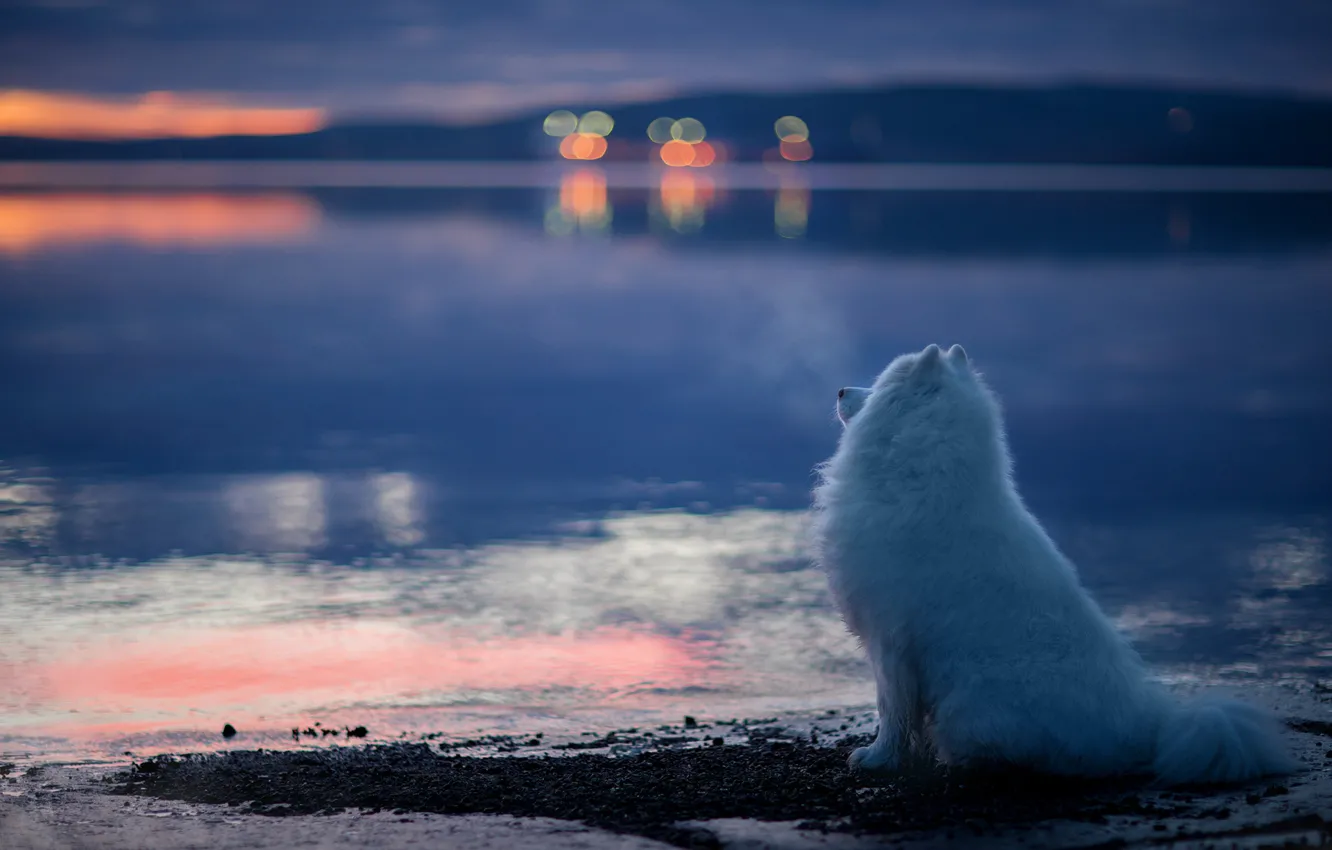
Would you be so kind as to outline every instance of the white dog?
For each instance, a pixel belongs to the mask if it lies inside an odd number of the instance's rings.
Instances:
[[[836,454],[820,468],[821,480],[815,492],[817,551],[847,625],[862,641],[876,675],[880,724],[875,741],[851,754],[850,767],[876,773],[896,770],[913,741],[930,745],[945,763],[1006,763],[1064,775],[1154,774],[1160,783],[1233,782],[1296,770],[1268,713],[1240,702],[1210,697],[1179,705],[1148,675],[1143,663],[1082,586],[1075,570],[1028,511],[1016,491],[998,403],[958,345],[945,352],[932,344],[923,351],[895,358],[870,389],[847,388],[839,392],[838,413],[845,426]]]

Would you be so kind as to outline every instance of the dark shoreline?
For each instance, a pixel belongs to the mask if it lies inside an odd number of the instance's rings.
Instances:
[[[147,760],[107,778],[111,793],[236,806],[239,811],[277,816],[332,814],[343,811],[456,814],[500,814],[573,820],[616,832],[640,835],[684,847],[721,846],[715,834],[687,822],[732,818],[799,823],[801,829],[877,836],[940,829],[976,835],[1024,829],[1053,820],[1105,824],[1112,818],[1178,838],[1211,823],[1210,834],[1233,814],[1233,803],[1201,789],[1150,791],[1139,781],[1087,782],[1004,771],[992,773],[923,767],[880,783],[851,774],[845,766],[850,749],[865,742],[863,736],[847,736],[834,744],[789,737],[753,738],[747,743],[718,745],[704,733],[691,741],[649,742],[647,751],[617,757],[579,752],[571,755],[456,755],[451,744],[401,743],[291,751],[237,751],[214,755],[168,756]],[[1286,784],[1261,781],[1242,790],[1249,805],[1288,794]]]

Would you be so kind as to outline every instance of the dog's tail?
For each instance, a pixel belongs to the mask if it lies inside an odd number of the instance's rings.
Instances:
[[[1288,774],[1299,770],[1299,764],[1288,752],[1280,737],[1278,722],[1272,714],[1260,708],[1230,699],[1214,697],[1204,697],[1184,704],[1171,705],[1159,731],[1153,769],[1159,782],[1166,785],[1176,785],[1243,782],[1262,776]]]

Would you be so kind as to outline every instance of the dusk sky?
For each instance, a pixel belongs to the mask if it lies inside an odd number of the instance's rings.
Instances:
[[[1323,0],[1092,0],[1081,2],[865,2],[861,0],[673,0],[602,2],[566,0],[487,0],[480,2],[297,0],[0,0],[0,88],[129,95],[157,90],[214,95],[248,105],[327,107],[336,112],[407,111],[466,117],[569,102],[636,100],[679,91],[809,87],[923,79],[1043,81],[1070,77],[1175,82],[1222,87],[1271,87],[1332,94],[1332,4]]]

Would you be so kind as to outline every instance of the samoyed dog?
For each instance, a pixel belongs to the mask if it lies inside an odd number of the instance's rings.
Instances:
[[[874,742],[851,753],[850,767],[873,773],[894,772],[914,745],[950,764],[1011,764],[1054,774],[1088,776],[1152,774],[1160,784],[1227,783],[1295,771],[1272,715],[1245,703],[1213,697],[1177,704],[1083,588],[1076,572],[1024,505],[1014,486],[999,404],[959,345],[945,352],[932,344],[921,352],[898,356],[868,389],[847,387],[838,393],[838,414],[845,426],[835,455],[821,467],[815,495],[816,551],[848,627],[862,642],[875,673],[880,724]]]

